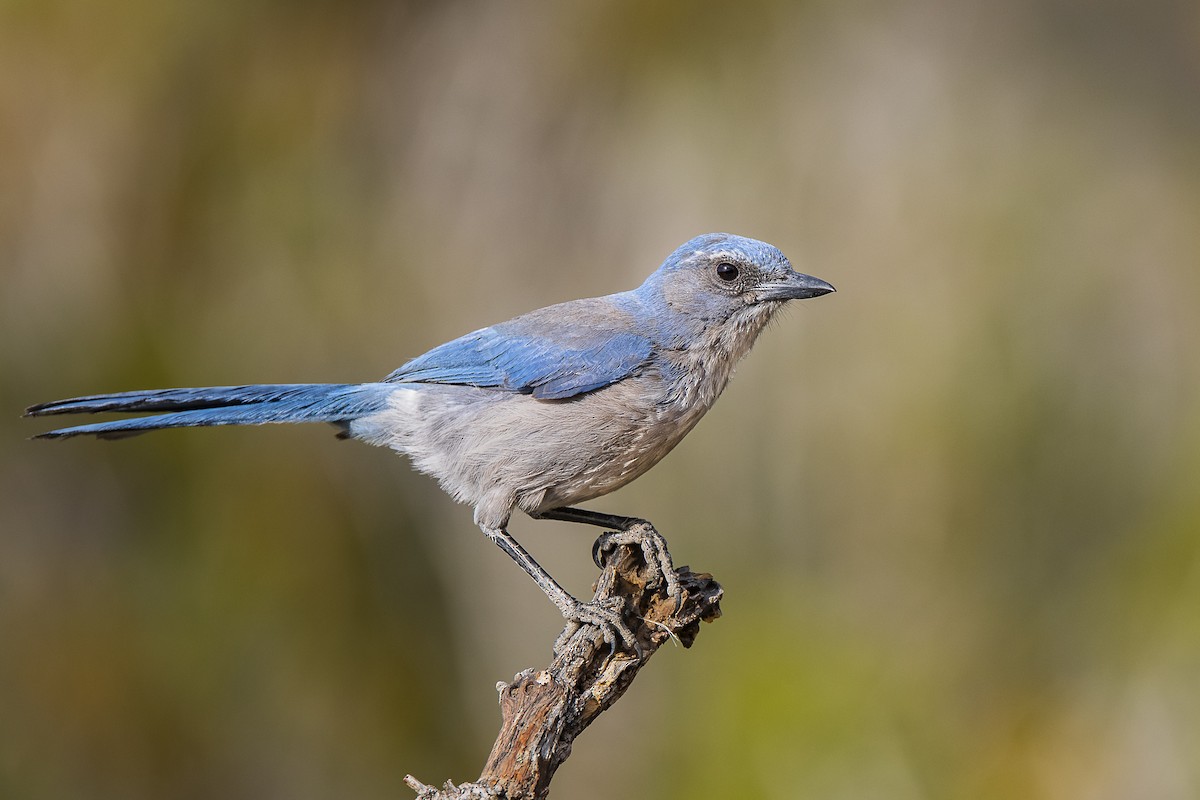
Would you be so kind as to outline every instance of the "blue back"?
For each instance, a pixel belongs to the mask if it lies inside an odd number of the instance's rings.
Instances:
[[[770,268],[791,269],[783,253],[767,243],[728,234],[704,234],[678,247],[637,290],[603,297],[578,300],[547,307],[471,333],[437,347],[403,365],[385,378],[386,382],[459,384],[529,394],[539,399],[565,399],[602,388],[637,373],[649,362],[657,346],[678,346],[710,320],[722,318],[741,303],[724,294],[700,291],[687,274],[692,265],[690,257],[697,253],[729,252],[732,256]]]

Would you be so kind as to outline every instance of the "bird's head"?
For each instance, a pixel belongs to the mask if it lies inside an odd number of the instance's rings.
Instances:
[[[643,299],[662,306],[664,312],[681,315],[706,325],[736,320],[765,323],[772,313],[788,301],[816,297],[835,291],[834,287],[823,280],[794,271],[786,256],[777,248],[764,242],[726,233],[711,233],[696,237],[677,248],[637,291]]]

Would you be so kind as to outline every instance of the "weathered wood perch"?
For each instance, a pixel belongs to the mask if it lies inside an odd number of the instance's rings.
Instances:
[[[660,573],[646,563],[641,547],[620,545],[603,552],[605,566],[596,585],[595,602],[609,602],[618,597],[625,602],[624,618],[639,639],[641,654],[611,647],[597,626],[568,624],[556,641],[552,663],[543,670],[527,669],[517,674],[511,684],[499,683],[502,726],[480,778],[476,782],[456,786],[448,780],[441,789],[426,785],[409,775],[405,780],[421,800],[538,800],[548,795],[551,778],[570,754],[574,739],[600,714],[613,705],[624,693],[645,663],[671,637],[689,648],[697,635],[701,621],[712,621],[721,615],[719,604],[723,591],[710,575],[693,573],[685,566],[674,570],[684,592],[680,604],[667,593]]]

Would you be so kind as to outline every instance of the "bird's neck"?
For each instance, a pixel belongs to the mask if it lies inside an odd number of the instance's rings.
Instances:
[[[706,325],[687,336],[673,337],[673,346],[664,351],[668,359],[668,402],[703,413],[714,403],[728,383],[738,362],[750,350],[756,339],[775,312],[777,303],[764,303],[746,308],[721,323]]]

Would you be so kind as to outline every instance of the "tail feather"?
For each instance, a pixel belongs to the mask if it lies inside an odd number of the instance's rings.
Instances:
[[[103,438],[120,438],[163,428],[298,422],[346,422],[382,409],[396,386],[380,383],[362,384],[298,384],[189,388],[128,392],[81,397],[35,405],[26,410],[27,417],[73,413],[166,411],[171,413],[69,427],[50,431],[33,437],[53,439],[91,434]]]
[[[298,397],[311,397],[316,393],[357,388],[357,385],[332,384],[274,384],[260,385],[227,386],[136,391],[92,395],[38,404],[26,409],[26,416],[38,416],[71,413],[163,411],[180,411],[293,400]]]

